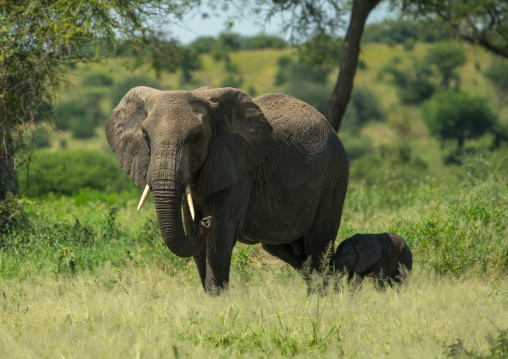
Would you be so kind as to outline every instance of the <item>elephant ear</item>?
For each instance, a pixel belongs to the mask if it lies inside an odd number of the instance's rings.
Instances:
[[[155,95],[161,91],[147,87],[135,87],[128,92],[113,111],[111,116],[106,125],[106,134],[107,140],[118,160],[120,167],[128,174],[132,177],[136,185],[141,188],[146,186],[146,177],[150,160],[150,155],[148,147],[142,133],[141,125],[148,115],[150,104],[150,99],[155,99]]]
[[[382,252],[382,246],[376,241],[362,241],[356,248],[359,252],[358,259],[354,268],[355,273],[363,273],[379,261],[381,260]]]
[[[201,88],[194,91],[194,95],[209,104],[214,136],[210,143],[207,157],[200,171],[198,182],[198,191],[202,196],[207,196],[230,187],[246,173],[260,164],[268,153],[271,142],[271,136],[272,128],[259,108],[246,93],[239,89],[229,88],[216,89],[208,88]]]

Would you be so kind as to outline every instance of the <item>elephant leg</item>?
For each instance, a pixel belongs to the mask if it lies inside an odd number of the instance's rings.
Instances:
[[[193,257],[196,264],[201,281],[203,287],[206,291],[205,285],[206,279],[206,243],[197,254]],[[192,235],[196,229],[196,226],[192,218],[188,204],[186,200],[181,201],[183,205],[184,221],[187,235]],[[196,213],[197,217],[201,218],[200,213]]]
[[[306,258],[304,252],[296,251],[301,253],[295,254],[295,250],[293,245],[289,244],[283,244],[275,245],[264,243],[262,243],[262,246],[265,251],[287,263],[297,270],[300,271]]]
[[[333,270],[334,244],[340,224],[344,200],[345,200],[345,190],[337,185],[333,191],[333,194],[327,193],[323,193],[321,200],[316,213],[315,219],[308,233],[304,238],[304,246],[306,250],[311,257],[310,264],[309,273],[305,274],[305,278],[309,284],[311,275],[314,271],[326,275],[323,279],[323,283],[326,288],[328,281],[328,277]]]
[[[244,220],[252,187],[250,179],[245,179],[238,182],[230,189],[214,195],[210,202],[210,214],[212,217],[212,223],[209,237],[206,243],[206,272],[205,291],[214,294],[218,294],[223,290],[227,288],[229,282],[230,268],[232,252],[238,236],[240,228]]]

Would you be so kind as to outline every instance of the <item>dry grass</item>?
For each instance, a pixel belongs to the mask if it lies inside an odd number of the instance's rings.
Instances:
[[[466,348],[485,354],[489,349],[486,337],[499,335],[497,327],[504,329],[508,320],[508,282],[506,278],[499,280],[481,280],[468,274],[459,279],[437,276],[417,266],[408,285],[399,291],[376,292],[368,281],[360,291],[307,296],[306,287],[300,278],[284,267],[277,269],[259,269],[247,284],[238,277],[232,278],[231,289],[220,298],[211,297],[203,293],[195,273],[181,273],[174,277],[156,268],[131,268],[119,271],[110,267],[70,278],[33,277],[23,282],[1,279],[0,357],[19,358],[91,358],[230,357],[394,357],[428,358],[442,357],[446,347],[460,339]]]

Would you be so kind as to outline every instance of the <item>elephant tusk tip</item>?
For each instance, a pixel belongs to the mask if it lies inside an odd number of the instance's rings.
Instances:
[[[137,208],[137,213],[142,208],[146,200],[147,199],[150,192],[150,186],[147,184],[141,198]]]

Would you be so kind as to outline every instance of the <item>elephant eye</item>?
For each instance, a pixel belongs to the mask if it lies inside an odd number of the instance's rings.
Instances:
[[[199,142],[201,140],[202,136],[202,134],[198,134],[200,133],[192,135],[189,137],[189,141],[192,142]]]
[[[148,151],[150,153],[151,153],[150,142],[148,134],[143,130],[143,132],[142,130],[143,136],[147,145]]]

